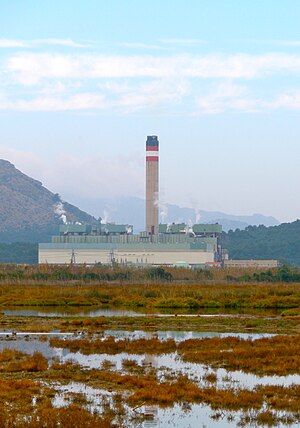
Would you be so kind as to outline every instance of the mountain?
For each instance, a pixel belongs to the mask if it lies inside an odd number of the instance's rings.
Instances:
[[[44,187],[41,182],[29,177],[17,169],[8,161],[0,159],[0,242],[7,243],[20,241],[27,242],[48,242],[52,234],[57,234],[59,225],[66,221],[96,224],[96,218],[79,209],[75,206],[63,201],[59,195],[53,193]],[[250,225],[261,225],[270,226],[280,224],[275,218],[256,214],[249,216],[239,216],[227,214],[220,212],[212,212],[201,210],[195,210],[191,208],[183,208],[173,204],[164,204],[160,209],[160,221],[166,223],[178,222],[193,223],[199,222],[208,223],[220,223],[225,231],[245,228]],[[81,205],[87,210],[102,216],[104,221],[133,224],[136,233],[145,229],[145,200],[138,198],[120,198],[113,200],[98,200],[93,203],[86,200],[81,200]]]
[[[165,223],[178,223],[183,222],[193,224],[198,222],[209,223],[221,223],[224,231],[243,229],[250,225],[259,225],[272,226],[281,224],[275,217],[269,217],[259,214],[254,214],[250,216],[241,216],[226,214],[222,212],[214,211],[197,210],[185,207],[180,207],[174,204],[164,204],[160,206],[160,222]],[[97,217],[101,216],[104,220],[111,221],[118,223],[133,224],[135,233],[144,230],[145,226],[145,201],[140,198],[124,198],[114,199],[100,199],[93,202],[81,199],[79,202],[81,206],[85,206],[88,211],[94,213]]]
[[[52,234],[57,234],[59,225],[66,221],[89,223],[96,223],[96,219],[87,213],[68,203],[61,200],[60,196],[49,191],[38,181],[29,177],[18,170],[10,162],[0,159],[0,242],[13,242],[17,241],[38,242],[44,242],[49,241]]]
[[[300,220],[290,223],[283,223],[278,226],[266,227],[262,225],[258,226],[249,226],[244,230],[229,231],[227,234],[223,232],[223,246],[228,249],[229,253],[230,259],[277,259],[296,266],[300,266]]]

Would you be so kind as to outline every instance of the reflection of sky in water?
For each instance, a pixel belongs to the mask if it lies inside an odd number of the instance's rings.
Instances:
[[[220,412],[211,410],[209,406],[201,404],[192,404],[184,403],[180,405],[176,403],[173,407],[163,408],[153,405],[141,406],[135,412],[124,404],[126,415],[125,419],[131,421],[125,425],[121,424],[125,428],[164,428],[168,427],[179,428],[219,428],[236,427],[241,426],[240,421],[243,414],[241,411],[236,412],[222,411]],[[113,393],[103,390],[96,389],[85,385],[81,383],[71,382],[67,385],[55,385],[56,393],[52,401],[53,405],[57,407],[61,407],[69,405],[72,400],[69,394],[72,393],[85,395],[88,401],[87,408],[92,412],[96,411],[101,413],[103,409],[103,403],[106,402],[114,409],[113,398]],[[142,422],[138,419],[135,423],[132,417],[142,416],[144,414],[147,418]],[[297,423],[288,425],[291,428],[299,427]],[[218,419],[210,417],[217,414],[221,415]],[[258,425],[255,423],[251,425],[242,425],[254,427]],[[283,427],[287,425],[280,424],[279,423],[278,427]],[[277,414],[283,416],[285,413],[279,412]]]
[[[196,316],[211,317],[216,317],[220,316],[229,317],[247,317],[258,316],[275,317],[279,313],[275,310],[259,310],[253,309],[248,312],[241,309],[236,310],[230,309],[222,310],[215,308],[203,308],[196,311],[187,309],[173,309],[169,308],[165,309],[161,308],[149,309],[145,308],[135,309],[122,309],[110,307],[93,309],[88,308],[68,307],[63,307],[56,306],[52,307],[43,308],[33,307],[28,307],[25,309],[14,307],[0,309],[2,314],[10,316],[26,316],[57,317],[79,316],[88,317],[111,316],[139,316],[156,315],[163,316],[182,315],[194,317]]]
[[[145,314],[127,310],[112,309],[108,309],[104,308],[105,309],[97,309],[97,310],[69,312],[66,309],[65,311],[59,310],[47,311],[43,310],[31,309],[16,309],[2,310],[1,313],[8,316],[29,316],[52,317],[62,317],[75,316],[73,315],[80,316],[94,317],[105,316],[143,316],[147,314]]]
[[[159,379],[163,380],[166,375],[171,373],[174,377],[180,374],[186,375],[201,386],[209,386],[202,377],[213,371],[217,377],[216,388],[243,388],[252,389],[258,385],[282,385],[287,386],[300,383],[300,375],[276,376],[257,376],[237,371],[229,372],[224,369],[211,370],[207,365],[183,362],[176,352],[162,355],[134,355],[126,353],[121,353],[116,355],[100,354],[84,355],[80,352],[72,353],[68,349],[50,348],[48,341],[41,341],[38,334],[19,333],[16,335],[0,334],[0,350],[7,348],[19,350],[31,354],[35,352],[40,352],[50,360],[55,357],[64,362],[71,360],[87,369],[100,369],[104,360],[110,361],[113,370],[123,371],[121,362],[125,359],[135,360],[138,365],[152,365],[157,371]],[[188,409],[176,404],[172,408],[162,409],[156,406],[143,406],[135,411],[139,414],[147,414],[147,420],[142,423],[138,422],[127,425],[133,428],[160,428],[171,427],[178,428],[211,427],[222,428],[238,426],[241,413],[237,412],[222,412],[222,417],[216,421],[210,417],[214,412],[207,406],[200,404],[187,405]],[[90,403],[86,406],[92,411],[101,411],[103,402],[111,400],[111,393],[107,391],[93,388],[79,383],[72,382],[67,385],[54,384],[57,392],[53,399],[53,404],[58,407],[67,406],[72,400],[71,393],[80,393],[85,395]],[[263,336],[256,334],[231,334],[169,331],[165,332],[157,331],[155,336],[163,340],[170,338],[180,341],[191,338],[237,336],[256,339]],[[131,332],[107,330],[103,336],[114,336],[121,339],[127,338],[152,337],[153,333],[138,331]],[[128,415],[133,414],[132,409],[126,408]],[[233,421],[226,418],[230,414],[235,418]],[[41,334],[41,336],[51,336],[51,334]],[[65,332],[62,336],[71,337]],[[297,423],[289,426],[296,427]]]
[[[156,337],[160,340],[174,339],[177,343],[178,342],[189,339],[196,339],[218,337],[222,338],[225,337],[238,337],[244,339],[253,339],[253,340],[265,337],[272,337],[276,335],[272,334],[232,333],[202,332],[192,331],[163,331],[147,332],[140,330],[131,331],[123,330],[105,330],[104,333],[105,336],[112,336],[118,339],[128,339],[151,338]]]
[[[163,379],[164,375],[171,371],[174,375],[185,374],[195,380],[199,381],[203,384],[201,378],[209,371],[207,365],[195,363],[183,362],[177,353],[172,353],[160,355],[136,355],[125,353],[120,353],[115,355],[103,354],[97,354],[85,355],[80,352],[71,352],[67,349],[50,347],[48,341],[40,341],[38,335],[31,336],[27,333],[22,335],[12,336],[8,338],[5,336],[0,336],[0,350],[7,348],[18,350],[31,354],[35,352],[40,352],[50,360],[57,356],[62,362],[71,360],[88,369],[100,369],[104,360],[109,360],[113,365],[114,370],[122,371],[122,360],[125,359],[135,360],[137,364],[141,365],[151,363],[158,371],[159,376]],[[252,374],[247,374],[239,371],[229,372],[224,369],[218,369],[213,371],[217,374],[217,388],[225,388],[229,386],[249,388],[253,388],[257,385],[283,385],[288,386],[294,383],[300,383],[300,375],[276,376],[264,376],[260,377]],[[181,332],[172,331],[168,332],[155,332],[158,337],[163,339],[172,337],[176,340],[184,340],[188,338],[210,337],[221,336],[229,336],[233,334],[228,334],[189,332]],[[130,337],[128,338],[151,337],[152,333],[142,332],[143,331],[128,332],[124,331],[120,332],[108,330],[104,333],[106,337],[112,335],[116,336],[120,333],[119,338]],[[262,336],[260,335],[245,335],[246,339],[250,336],[254,339]],[[68,339],[71,336],[64,334]]]
[[[162,409],[157,406],[143,406],[134,411],[125,405],[125,410],[127,415],[131,420],[127,427],[138,428],[149,428],[153,427],[158,428],[172,427],[177,428],[224,427],[234,426],[232,420],[230,423],[226,418],[227,412],[223,412],[223,420],[215,421],[210,418],[212,412],[209,406],[194,404],[188,407],[185,405],[182,406],[175,404],[172,408]],[[71,382],[67,385],[60,385],[56,384],[55,388],[57,392],[52,400],[52,404],[56,407],[61,407],[69,405],[72,400],[69,394],[72,393],[85,395],[89,402],[87,406],[92,412],[96,411],[101,413],[103,409],[103,401],[108,402],[112,408],[114,407],[112,397],[113,394],[104,390],[96,389],[77,382]],[[144,422],[135,422],[129,416],[141,416],[146,414],[147,418]],[[241,414],[237,411],[235,415],[236,418]]]
[[[137,364],[142,365],[151,362],[152,366],[158,370],[159,377],[163,379],[164,375],[171,372],[173,375],[186,374],[190,379],[197,380],[202,387],[204,382],[200,379],[211,370],[207,365],[203,364],[183,362],[176,353],[172,353],[159,356],[155,356],[151,355],[147,356],[122,353],[116,355],[102,354],[83,355],[79,352],[73,353],[66,353],[64,349],[57,353],[63,362],[71,360],[79,364],[84,367],[91,369],[99,369],[104,361],[109,360],[113,366],[112,370],[122,371],[122,360],[127,359],[134,360]],[[289,386],[296,383],[300,383],[300,375],[276,376],[264,376],[260,377],[252,374],[248,374],[240,371],[236,371],[230,372],[224,369],[217,369],[213,371],[217,376],[217,381],[216,386],[219,388],[226,388],[230,387],[239,388],[253,388],[258,385],[280,385]]]

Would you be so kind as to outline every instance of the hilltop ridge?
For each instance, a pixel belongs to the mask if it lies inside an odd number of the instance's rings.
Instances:
[[[58,194],[53,193],[43,186],[41,182],[28,176],[17,169],[13,164],[6,160],[0,159],[0,242],[28,241],[27,242],[49,241],[52,234],[57,233],[59,225],[66,221],[89,223],[95,223],[96,219],[73,205],[63,201]]]

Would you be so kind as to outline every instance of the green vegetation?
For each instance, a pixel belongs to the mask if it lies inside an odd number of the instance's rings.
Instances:
[[[36,264],[38,261],[38,244],[29,242],[15,242],[10,244],[0,243],[0,263],[15,263]]]
[[[93,266],[81,265],[36,265],[0,263],[0,282],[19,279],[18,280],[26,283],[33,282],[37,284],[46,283],[58,283],[68,281],[70,285],[74,282],[83,284],[90,283],[128,283],[132,285],[149,283],[164,284],[168,283],[179,284],[209,284],[214,285],[218,284],[245,283],[254,283],[258,282],[263,283],[293,283],[300,282],[300,269],[291,267],[285,265],[278,268],[274,268],[265,270],[262,268],[222,268],[192,269],[184,267],[142,267],[115,265],[111,266],[98,264]],[[0,244],[0,258],[2,245],[4,249],[9,247],[11,252],[18,248],[20,252],[24,250],[22,242],[8,245],[4,244]],[[157,297],[148,290],[146,297]],[[9,258],[9,254],[3,251],[2,256]],[[35,250],[35,244],[31,244],[32,250]]]
[[[58,331],[75,333],[79,331],[86,333],[100,334],[105,330],[127,330],[132,331],[137,330],[152,331],[197,331],[214,332],[255,333],[286,334],[299,334],[300,330],[299,315],[279,316],[272,317],[261,314],[240,316],[227,316],[217,315],[213,317],[175,315],[163,316],[141,316],[119,317],[115,316],[109,317],[104,316],[96,317],[73,316],[63,317],[43,317],[9,316],[0,314],[0,326],[3,331],[12,330],[26,332],[45,332]]]
[[[210,317],[171,315],[167,316],[111,317],[57,316],[53,317],[0,315],[0,330],[8,333],[1,338],[2,342],[19,341],[19,332],[26,332],[21,339],[30,342],[34,332],[63,332],[63,336],[42,335],[37,339],[49,346],[90,355],[105,355],[95,368],[81,366],[72,360],[63,360],[58,356],[50,360],[40,353],[26,354],[23,350],[3,349],[0,353],[0,426],[5,428],[72,427],[127,428],[141,425],[148,416],[146,406],[171,407],[176,404],[182,407],[182,411],[189,412],[194,404],[211,406],[210,417],[215,420],[221,419],[225,413],[239,426],[274,426],[299,423],[299,385],[282,386],[258,384],[250,389],[232,379],[231,371],[240,370],[251,375],[278,375],[299,374],[300,364],[300,311],[300,283],[296,283],[298,270],[284,267],[269,271],[247,270],[248,279],[243,278],[245,270],[237,269],[194,272],[188,269],[127,269],[118,267],[98,266],[91,268],[83,266],[32,266],[2,265],[0,271],[0,307],[61,305],[73,308],[85,306],[157,307],[215,307],[220,311],[229,307],[238,308],[239,315]],[[253,340],[236,337],[217,337],[177,341],[159,339],[159,330],[170,331],[273,333],[278,335]],[[193,374],[154,363],[156,355],[172,354],[185,366],[191,363],[205,365],[205,371]],[[267,316],[264,312],[258,315],[240,315],[242,307],[270,307],[290,307],[295,309],[284,311],[284,316]],[[107,337],[108,330],[134,331],[141,330],[154,332],[146,337]],[[88,386],[92,388],[102,400],[95,411]],[[128,354],[119,368],[108,355],[124,354]],[[81,392],[67,391],[70,383],[79,383]],[[65,402],[61,409],[54,406],[58,393]],[[228,371],[222,379],[217,371],[219,367]],[[135,358],[145,354],[145,358]]]
[[[240,276],[235,277],[231,275],[227,275],[227,279],[231,281],[233,280],[241,282],[281,282],[285,283],[294,282],[300,282],[300,271],[297,269],[289,267],[285,265],[277,269],[269,269],[266,271],[261,270],[261,271],[254,272],[251,274],[246,273]]]
[[[258,226],[249,226],[244,230],[229,231],[223,234],[223,246],[228,249],[229,253],[231,259],[276,259],[283,260],[287,263],[300,267],[300,220],[290,223],[284,223],[278,226],[268,227],[262,225]]]
[[[300,308],[300,275],[299,270],[286,267],[266,271],[262,270],[233,268],[229,269],[218,269],[209,271],[180,268],[135,268],[103,266],[77,266],[19,265],[1,265],[0,270],[0,306],[4,307],[15,306],[40,306],[81,307],[85,306],[98,307],[107,307],[155,310],[191,311],[195,312],[202,308],[220,310],[263,309],[270,308],[279,309]]]

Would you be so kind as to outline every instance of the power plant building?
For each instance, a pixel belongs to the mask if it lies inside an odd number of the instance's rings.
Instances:
[[[123,265],[136,265],[140,266],[153,265],[157,266],[162,265],[199,267],[221,261],[221,249],[220,240],[222,229],[219,224],[207,225],[196,224],[192,228],[183,224],[159,225],[160,234],[152,235],[146,231],[139,234],[133,234],[131,226],[127,225],[105,224],[96,226],[76,225],[60,225],[60,235],[52,236],[52,242],[39,244],[39,263],[56,264],[68,264],[72,262],[82,264],[110,264],[117,263]]]
[[[198,267],[222,262],[221,236],[223,228],[218,224],[196,224],[191,227],[183,223],[179,224],[159,224],[159,210],[158,206],[159,184],[159,142],[157,136],[148,136],[146,143],[146,220],[145,231],[134,235],[132,225],[120,225],[112,223],[95,225],[69,224],[61,225],[57,236],[52,237],[51,243],[39,243],[39,263],[60,264],[78,263],[83,264],[114,264],[146,266],[147,265],[172,265]]]

